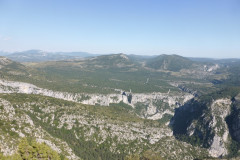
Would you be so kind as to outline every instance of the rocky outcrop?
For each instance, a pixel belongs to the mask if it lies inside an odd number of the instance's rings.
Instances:
[[[210,156],[215,157],[222,157],[227,155],[228,153],[227,147],[230,142],[229,135],[228,125],[225,120],[230,113],[231,107],[231,103],[232,103],[231,99],[220,98],[211,102],[211,105],[206,102],[202,102],[197,100],[194,100],[177,109],[174,116],[171,121],[171,124],[173,128],[173,133],[178,139],[183,140],[196,145],[196,144],[203,147],[208,148]]]
[[[215,134],[213,138],[213,141],[209,150],[210,155],[214,157],[219,157],[224,156],[228,154],[227,147],[227,145],[229,141],[228,136],[229,138],[229,133],[227,124],[225,120],[225,119],[230,113],[231,106],[230,108],[231,103],[232,103],[230,99],[219,99],[215,101],[214,101],[211,106],[212,120],[209,127],[213,130]]]
[[[181,92],[161,93],[157,92],[149,93],[130,93],[119,90],[119,93],[111,94],[82,94],[84,93],[74,94],[66,92],[61,92],[40,88],[34,85],[28,83],[0,80],[0,93],[18,93],[33,94],[37,94],[57,98],[70,101],[79,102],[85,104],[95,105],[108,106],[112,103],[118,103],[122,102],[131,106],[134,108],[140,103],[144,104],[148,109],[144,113],[144,118],[155,119],[161,119],[164,113],[168,113],[173,114],[173,110],[179,106],[184,104],[189,100],[193,98],[192,94]],[[163,104],[167,104],[170,108],[165,108],[164,110],[158,109],[162,107],[156,103],[161,100]]]
[[[5,57],[0,56],[0,66],[2,66],[8,65],[12,63],[12,61]],[[2,67],[0,67],[0,68],[1,68]]]
[[[216,70],[221,67],[217,64],[214,65],[211,65],[207,66],[209,65],[204,65],[204,71],[207,72],[211,72]]]

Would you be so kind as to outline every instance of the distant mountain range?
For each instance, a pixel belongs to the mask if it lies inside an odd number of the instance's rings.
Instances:
[[[82,58],[98,56],[97,54],[92,54],[85,52],[50,52],[39,50],[26,50],[28,51],[16,52],[12,53],[4,52],[0,52],[1,57],[2,56],[5,56],[12,60],[20,62],[37,62],[50,61],[54,61],[72,59],[78,59]]]
[[[201,63],[202,62],[227,64],[228,63],[236,62],[240,62],[240,59],[234,58],[223,59],[209,58],[184,57],[177,55],[169,55],[165,54],[157,55],[141,55],[131,54],[126,56],[132,61],[137,62],[146,62],[146,67],[157,69],[169,70],[174,71],[178,71],[181,69],[186,68],[186,69],[190,67],[190,69],[193,63],[197,62]],[[18,52],[10,52],[0,51],[0,56],[4,56],[14,61],[21,62],[36,62],[55,61],[66,60],[79,59],[100,56],[100,54],[94,54],[86,52],[51,52],[39,50],[36,50],[32,49],[34,50],[29,50]]]

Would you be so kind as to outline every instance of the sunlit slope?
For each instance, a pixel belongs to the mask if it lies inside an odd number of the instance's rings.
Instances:
[[[206,151],[203,149],[195,148],[190,145],[177,141],[172,135],[172,131],[166,125],[156,121],[142,119],[137,116],[129,109],[119,106],[114,105],[107,107],[84,105],[72,102],[36,95],[14,94],[0,94],[1,105],[0,120],[2,125],[0,133],[2,138],[0,138],[1,144],[5,144],[3,152],[7,152],[6,149],[13,152],[17,146],[19,139],[23,136],[31,137],[43,142],[46,140],[47,144],[54,149],[71,159],[77,159],[77,157],[84,159],[94,159],[98,158],[105,159],[122,159],[131,154],[142,154],[148,151],[167,159],[181,159],[200,157],[206,156]]]

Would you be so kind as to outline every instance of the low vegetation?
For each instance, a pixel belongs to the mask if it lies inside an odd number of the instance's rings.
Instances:
[[[29,159],[40,160],[44,159],[51,160],[67,160],[63,155],[59,155],[56,151],[52,150],[50,147],[43,143],[39,143],[34,140],[30,140],[26,138],[22,138],[24,139],[21,139],[20,143],[19,143],[17,152],[12,155],[6,156],[0,154],[0,160],[31,160]]]

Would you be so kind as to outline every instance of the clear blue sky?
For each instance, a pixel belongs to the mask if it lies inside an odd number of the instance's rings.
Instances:
[[[200,57],[214,57],[218,58],[229,57],[236,57],[240,58],[240,0],[0,0],[0,50],[11,51],[19,51],[31,49],[39,49],[49,51],[83,51],[102,54],[111,53],[142,54],[148,55],[157,54],[178,54],[183,56]]]

